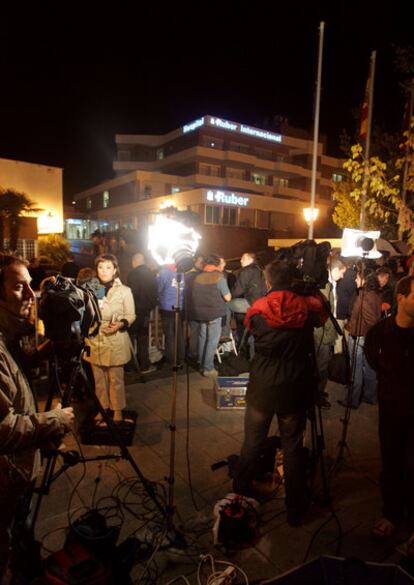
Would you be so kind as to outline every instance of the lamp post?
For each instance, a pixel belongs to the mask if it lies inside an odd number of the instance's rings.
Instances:
[[[317,218],[318,218],[319,212],[319,208],[314,207],[310,207],[308,208],[304,208],[303,211],[304,216],[305,220],[308,225],[308,226],[312,226],[312,238],[313,236],[313,225]]]

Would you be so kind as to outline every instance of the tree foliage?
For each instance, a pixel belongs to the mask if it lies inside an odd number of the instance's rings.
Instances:
[[[47,234],[49,235],[39,236],[38,245],[39,258],[43,261],[51,265],[57,269],[60,269],[64,263],[68,260],[68,255],[70,251],[70,244],[64,237],[58,234]]]
[[[346,172],[346,180],[340,183],[333,183],[333,197],[336,202],[333,214],[333,222],[342,229],[346,227],[359,228],[360,222],[361,205],[365,195],[365,229],[379,229],[384,237],[391,239],[396,239],[403,234],[411,249],[414,249],[414,204],[413,200],[414,180],[414,117],[410,129],[405,134],[405,141],[400,147],[398,155],[395,148],[389,148],[388,162],[384,162],[378,155],[365,160],[362,147],[359,143],[352,146],[350,156],[343,165]],[[406,163],[408,167],[406,185],[407,196],[404,202],[402,195],[403,170]],[[382,144],[394,145],[395,141],[387,136]]]
[[[4,250],[4,236],[5,222],[7,221],[9,225],[10,239],[8,249],[12,252],[16,252],[20,228],[21,224],[22,214],[30,214],[41,210],[35,207],[36,203],[30,200],[26,194],[12,189],[2,189],[0,186],[0,250]]]

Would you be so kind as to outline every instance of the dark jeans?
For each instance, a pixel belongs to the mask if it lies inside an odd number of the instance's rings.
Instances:
[[[294,521],[301,518],[306,510],[308,503],[308,497],[306,483],[306,458],[303,446],[303,437],[306,425],[306,411],[287,415],[276,413],[278,420],[279,430],[284,457],[283,461],[286,495],[286,505],[289,518]],[[246,495],[251,494],[252,483],[255,478],[257,470],[256,466],[261,448],[267,436],[274,413],[264,413],[247,404],[245,416],[245,434],[236,476],[233,483],[234,492]]]
[[[170,311],[160,310],[162,321],[162,325],[165,338],[165,350],[164,354],[165,358],[169,363],[173,364],[174,362],[175,329],[175,311]],[[182,363],[184,358],[184,347],[183,324],[179,314],[178,340],[177,355],[177,360],[178,364]]]
[[[141,370],[146,370],[150,367],[149,352],[149,333],[150,311],[141,312],[138,307],[138,313],[135,320],[130,329],[130,335],[133,342],[136,341],[136,356]]]
[[[395,413],[395,405],[383,405],[380,400],[379,409],[379,432],[382,462],[381,483],[381,489],[383,501],[383,515],[395,524],[399,524],[406,518],[410,530],[414,532],[414,426],[412,414],[401,414]]]

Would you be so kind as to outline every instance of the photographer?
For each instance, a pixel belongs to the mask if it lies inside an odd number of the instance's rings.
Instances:
[[[20,339],[34,331],[29,319],[35,296],[30,285],[31,278],[24,262],[18,258],[11,256],[2,257],[0,275],[0,487],[0,575],[4,575],[8,561],[10,541],[10,533],[20,498],[30,490],[40,470],[40,457],[39,448],[53,443],[57,447],[65,433],[69,431],[74,419],[73,409],[58,407],[48,412],[40,413],[36,412],[35,400],[23,371]]]
[[[309,502],[306,485],[306,460],[303,445],[303,436],[306,424],[306,410],[314,405],[317,388],[317,382],[313,336],[313,326],[320,326],[327,318],[320,297],[301,296],[292,291],[291,285],[295,271],[285,262],[276,261],[268,265],[265,270],[266,287],[269,291],[267,296],[257,300],[247,312],[245,323],[255,338],[255,355],[251,363],[250,378],[246,397],[247,405],[245,416],[245,435],[238,468],[233,485],[235,493],[255,496],[254,485],[258,456],[268,433],[273,416],[277,415],[284,458],[284,468],[288,522],[293,526],[299,526],[307,510]]]

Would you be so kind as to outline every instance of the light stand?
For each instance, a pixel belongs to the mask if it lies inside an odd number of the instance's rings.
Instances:
[[[357,359],[358,341],[354,342],[352,353],[350,357],[347,343],[343,343],[347,357],[351,364],[351,369],[350,380],[348,381],[344,417],[340,420],[342,424],[342,430],[341,437],[338,443],[338,452],[334,463],[330,471],[330,474],[334,474],[344,460],[344,452],[346,448],[349,449],[346,441],[351,415],[354,384]],[[364,290],[362,287],[361,294],[362,296],[360,310],[357,322],[357,329],[359,329],[362,318],[362,314],[364,298]],[[364,275],[366,268],[366,259],[369,253],[368,249],[363,252],[362,265],[361,267],[362,275]]]
[[[170,459],[169,474],[167,478],[168,488],[167,523],[167,538],[172,545],[183,548],[187,545],[182,534],[175,529],[174,524],[174,516],[175,510],[174,503],[175,481],[175,462],[176,416],[178,373],[180,367],[178,351],[179,345],[179,337],[181,328],[180,315],[180,293],[182,278],[182,273],[178,272],[179,268],[177,265],[176,282],[177,280],[176,299],[174,309],[174,351],[173,376],[171,402],[171,410],[169,430],[170,430]]]

